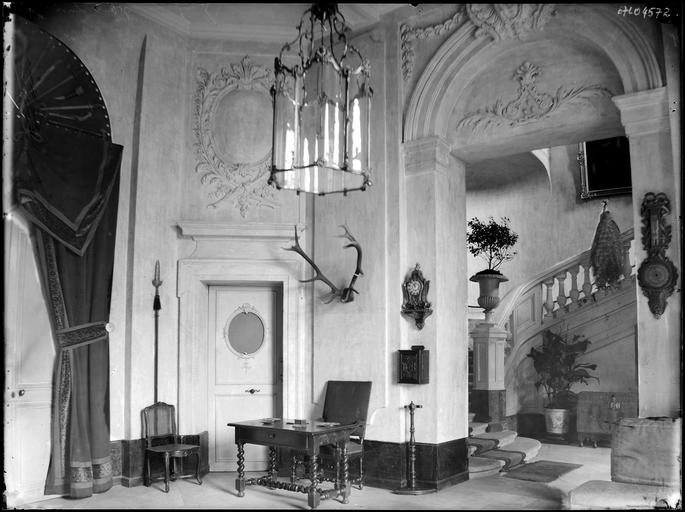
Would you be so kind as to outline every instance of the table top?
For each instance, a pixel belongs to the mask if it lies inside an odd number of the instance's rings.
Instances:
[[[303,424],[297,424],[294,419],[272,418],[264,418],[262,419],[228,423],[227,426],[240,427],[246,427],[258,429],[271,430],[288,431],[310,433],[315,434],[317,433],[332,432],[357,429],[358,424],[342,424],[334,422],[328,422],[313,420]]]

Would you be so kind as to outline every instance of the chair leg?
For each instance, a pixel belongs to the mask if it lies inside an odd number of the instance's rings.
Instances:
[[[197,453],[196,454],[197,459],[196,468],[196,477],[199,484],[200,485],[202,485],[202,481],[200,473],[200,456],[199,452]]]
[[[363,464],[363,455],[359,457],[359,490],[363,490],[364,481]]]
[[[164,453],[165,476],[165,492],[169,493],[169,468],[170,456],[168,452]]]
[[[146,450],[145,454],[145,458],[144,481],[144,485],[148,488],[151,484],[151,479],[150,458],[149,454]]]
[[[175,481],[178,473],[177,472],[177,460],[178,460],[175,456],[172,460],[172,462],[170,474],[170,479],[171,481]]]

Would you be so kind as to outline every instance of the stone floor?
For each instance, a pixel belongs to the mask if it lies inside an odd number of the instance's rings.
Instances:
[[[499,475],[471,480],[442,490],[436,493],[415,496],[393,494],[390,490],[366,487],[362,491],[354,488],[348,504],[333,500],[322,501],[319,510],[340,509],[354,510],[371,509],[430,509],[465,510],[562,509],[562,494],[589,480],[610,480],[610,449],[548,444],[544,444],[534,460],[550,460],[581,464],[582,466],[547,484],[513,479]],[[191,479],[171,482],[169,494],[163,493],[163,482],[158,482],[149,488],[142,486],[130,488],[116,486],[105,493],[78,500],[55,498],[23,506],[32,509],[211,509],[307,509],[307,496],[303,494],[254,486],[247,487],[244,498],[238,498],[234,487],[235,473],[208,473],[200,486]]]

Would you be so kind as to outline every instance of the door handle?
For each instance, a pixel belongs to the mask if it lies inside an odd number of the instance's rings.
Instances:
[[[25,395],[25,391],[26,390],[22,389],[18,391],[18,393],[15,393],[13,390],[11,393],[11,398],[15,398],[16,394],[18,394],[20,397]]]
[[[252,388],[251,389],[245,390],[245,392],[249,392],[250,394],[254,394],[260,392],[260,389],[256,389]]]

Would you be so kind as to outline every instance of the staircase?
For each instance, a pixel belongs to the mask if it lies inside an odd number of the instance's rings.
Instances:
[[[469,479],[492,476],[529,462],[536,457],[541,447],[541,443],[537,440],[518,436],[517,431],[505,430],[497,432],[486,432],[488,424],[484,423],[473,422],[473,414],[469,415],[469,438],[467,442],[469,449]]]
[[[604,374],[616,381],[620,376],[612,374],[610,369],[623,359],[634,357],[636,310],[636,280],[632,244],[634,237],[633,228],[620,235],[624,249],[623,278],[611,287],[599,289],[595,282],[590,260],[590,250],[561,262],[507,293],[493,315],[494,324],[509,331],[505,350],[504,365],[506,397],[506,415],[511,416],[524,411],[540,411],[543,405],[541,397],[532,387],[532,367],[526,356],[532,346],[539,343],[541,330],[552,328],[564,328],[585,336],[592,341],[591,359],[607,370]],[[474,414],[469,415],[469,467],[470,479],[494,475],[530,461],[537,455],[542,445],[537,440],[519,437],[515,431],[486,432],[488,424],[473,422]],[[469,374],[469,392],[471,389],[473,376]],[[469,320],[474,326],[478,319]]]

